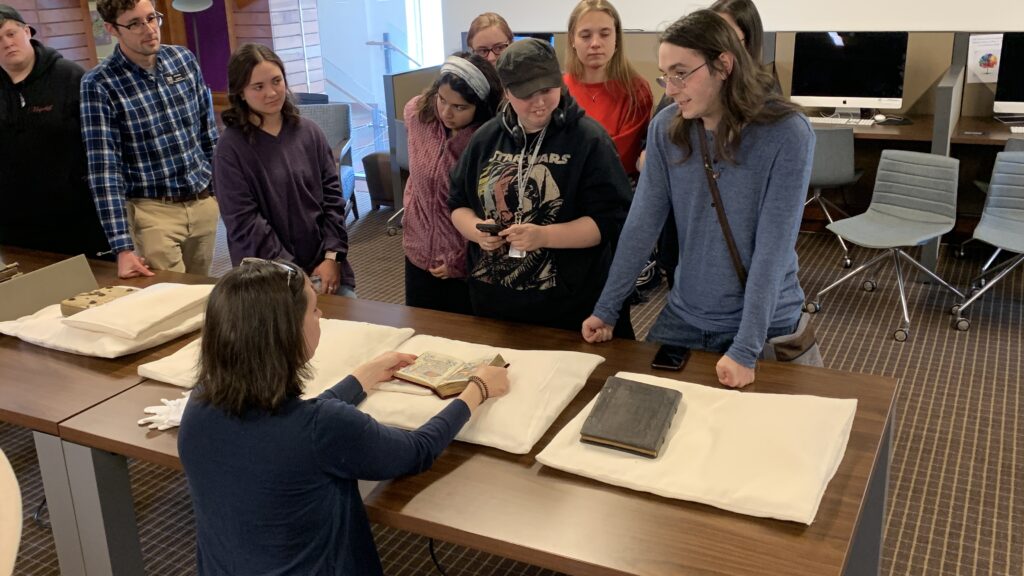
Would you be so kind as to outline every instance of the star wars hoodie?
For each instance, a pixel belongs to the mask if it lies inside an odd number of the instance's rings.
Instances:
[[[564,223],[589,216],[602,233],[599,245],[583,249],[539,249],[518,257],[505,249],[485,254],[476,243],[469,243],[468,264],[471,301],[476,315],[578,330],[582,321],[589,316],[604,283],[631,200],[631,187],[610,137],[597,122],[587,117],[563,88],[561,101],[545,131],[525,135],[511,106],[506,103],[497,116],[478,129],[452,173],[449,209],[470,208],[481,219],[492,218],[505,227],[517,222],[544,225]]]
[[[23,81],[13,84],[9,75],[0,68],[0,207],[0,243],[69,254],[84,253],[90,257],[109,249],[85,180],[86,165],[79,118],[79,84],[84,71],[78,64],[64,59],[60,53],[32,39],[35,55],[33,69]]]

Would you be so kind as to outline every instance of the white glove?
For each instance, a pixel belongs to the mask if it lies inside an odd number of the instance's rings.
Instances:
[[[153,415],[139,420],[138,425],[148,425],[149,429],[154,429],[162,431],[174,427],[180,426],[181,418],[186,404],[189,398],[191,390],[182,393],[182,398],[173,400],[161,399],[162,406],[153,406],[144,408],[144,413]]]

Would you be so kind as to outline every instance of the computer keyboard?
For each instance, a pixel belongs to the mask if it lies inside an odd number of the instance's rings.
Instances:
[[[1011,133],[1018,134],[1024,134],[1024,125],[1014,125],[1009,127],[1011,132]]]
[[[874,124],[874,119],[868,119],[848,118],[840,117],[819,117],[813,116],[808,118],[812,124],[844,125],[857,126],[870,126]]]

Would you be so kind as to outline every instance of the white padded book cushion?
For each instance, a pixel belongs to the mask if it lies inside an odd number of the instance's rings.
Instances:
[[[562,411],[583,387],[592,372],[604,359],[598,355],[559,351],[534,351],[499,348],[418,334],[397,349],[402,352],[417,354],[433,351],[469,361],[498,353],[510,364],[511,391],[506,397],[486,401],[457,436],[459,440],[489,446],[517,454],[528,453]],[[453,400],[442,400],[435,396],[422,396],[380,390],[372,392],[358,408],[383,423],[407,429],[415,429],[426,422]]]
[[[101,305],[83,311],[64,319],[65,324],[78,328],[133,340],[150,333],[161,332],[177,324],[182,318],[204,313],[206,302],[213,288],[213,284],[191,285],[168,283],[159,283]]]
[[[720,389],[648,375],[619,372],[620,377],[679,390],[684,395],[658,459],[650,459],[580,442],[580,430],[594,403],[587,405],[536,457],[542,464],[611,484],[666,497],[697,502],[744,514],[811,524],[814,520],[820,501],[845,452],[857,404],[856,400],[831,399],[811,396],[754,393]]]

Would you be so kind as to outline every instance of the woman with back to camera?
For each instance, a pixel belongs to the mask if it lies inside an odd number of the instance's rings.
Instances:
[[[345,202],[332,149],[321,129],[313,122],[300,116],[288,89],[284,64],[274,51],[262,44],[245,44],[232,55],[228,63],[229,107],[222,115],[226,128],[219,141],[214,153],[214,174],[217,197],[227,233],[229,250],[234,266],[247,256],[296,262],[306,273],[320,277],[319,292],[354,297],[355,276],[347,260],[348,238],[345,223]]]
[[[510,389],[505,368],[482,367],[464,392],[418,430],[409,431],[383,426],[355,407],[380,382],[390,379],[397,369],[413,361],[415,356],[390,351],[356,368],[351,375],[315,398],[302,400],[303,382],[309,375],[309,361],[318,346],[320,334],[318,298],[305,273],[292,263],[247,259],[217,282],[206,306],[198,381],[182,417],[177,443],[195,509],[198,574],[203,575],[322,574],[355,575],[383,574],[356,480],[381,480],[422,472],[430,467],[484,400],[505,395]]]
[[[405,292],[407,305],[465,314],[471,314],[466,277],[466,240],[453,226],[447,204],[450,185],[450,173],[478,127],[494,116],[502,97],[501,83],[493,66],[479,56],[462,53],[448,58],[442,66],[437,79],[423,93],[409,101],[404,110],[404,120],[408,131],[409,175],[404,194],[403,245],[405,252]]]
[[[493,12],[487,12],[479,15],[472,21],[467,34],[467,46],[471,52],[484,58],[494,66],[502,53],[514,40],[514,36],[506,20],[498,14]]]
[[[664,75],[658,79],[675,102],[652,120],[647,158],[606,286],[592,316],[582,324],[583,337],[590,342],[610,340],[619,305],[626,298],[671,209],[678,229],[679,269],[667,303],[648,335],[648,340],[723,353],[716,367],[721,384],[742,388],[754,380],[754,368],[766,339],[795,332],[804,296],[797,277],[798,264],[795,245],[811,168],[815,136],[805,116],[773,90],[773,75],[754,62],[728,24],[711,10],[699,10],[675,22],[662,34],[658,60]],[[716,182],[747,279],[744,286],[733,263],[712,199],[709,178]]]
[[[469,242],[469,288],[471,304],[475,315],[575,330],[591,310],[606,277],[613,249],[629,206],[631,188],[608,134],[593,120],[585,116],[564,88],[554,48],[548,43],[532,38],[513,43],[500,57],[497,68],[508,100],[496,117],[478,130],[453,172],[449,207],[454,225]],[[615,331],[621,337],[633,337],[626,306]]]
[[[569,47],[566,54],[567,68],[564,79],[569,92],[586,112],[606,129],[612,138],[625,170],[635,180],[638,171],[637,162],[650,118],[653,99],[649,85],[629,62],[625,52],[621,20],[615,7],[606,0],[581,0],[571,13],[568,24]]]

